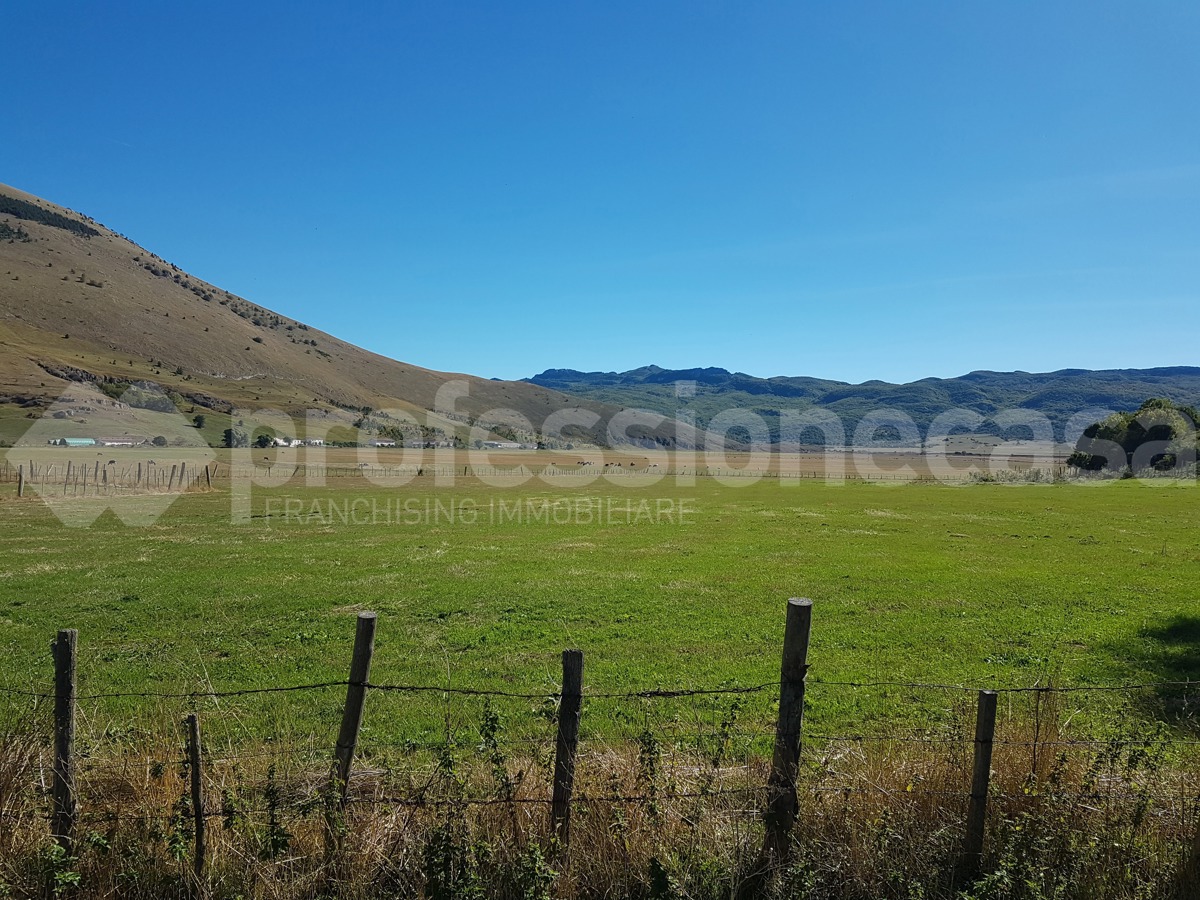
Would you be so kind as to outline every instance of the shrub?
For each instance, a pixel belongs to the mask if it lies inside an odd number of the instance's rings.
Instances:
[[[223,433],[223,443],[226,448],[245,448],[249,446],[249,441],[245,431],[234,428],[226,428]]]

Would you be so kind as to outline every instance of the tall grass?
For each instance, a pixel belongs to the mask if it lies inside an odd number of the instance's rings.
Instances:
[[[550,833],[548,799],[553,760],[548,741],[509,738],[496,711],[486,706],[472,736],[359,757],[344,815],[329,812],[329,759],[317,743],[257,744],[233,753],[207,748],[204,763],[210,854],[204,888],[213,898],[522,898],[729,898],[756,875],[768,759],[718,730],[686,745],[649,726],[624,741],[585,746],[579,761],[569,849]],[[799,812],[789,864],[763,882],[758,897],[845,900],[960,898],[964,900],[1079,900],[1193,897],[1200,858],[1200,764],[1194,746],[1163,731],[1128,730],[1101,740],[1077,733],[1050,698],[1039,698],[1036,719],[1024,707],[1007,713],[994,759],[986,849],[980,877],[967,882],[959,867],[972,747],[964,738],[965,708],[937,732],[854,738],[812,738],[803,746]],[[105,751],[80,762],[81,817],[71,853],[57,851],[47,827],[48,749],[46,735],[18,726],[0,736],[0,896],[142,899],[195,896],[188,782],[177,735],[104,743]]]

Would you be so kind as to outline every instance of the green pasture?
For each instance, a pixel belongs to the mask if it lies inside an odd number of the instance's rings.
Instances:
[[[80,631],[80,693],[231,690],[345,679],[357,610],[380,614],[372,682],[494,689],[549,697],[556,691],[562,648],[586,651],[586,692],[755,685],[777,679],[786,598],[803,595],[815,600],[810,679],[820,681],[904,681],[1006,686],[1046,684],[1103,685],[1200,677],[1200,500],[1195,483],[1015,485],[757,483],[636,486],[530,482],[494,488],[470,479],[439,487],[427,476],[400,488],[376,487],[359,478],[333,479],[328,487],[254,488],[249,523],[232,525],[229,490],[183,496],[153,527],[125,527],[109,513],[90,528],[66,528],[39,499],[16,500],[13,484],[0,485],[0,687],[48,691],[52,673],[48,646],[59,627]],[[87,728],[117,733],[175,723],[185,709],[200,708],[234,740],[334,733],[344,689],[214,700],[132,697],[82,701]],[[809,691],[809,728],[831,732],[942,725],[969,706],[971,694],[911,688],[855,689],[814,684]],[[482,700],[372,693],[364,740],[424,740],[477,716]],[[727,715],[733,696],[665,702],[598,700],[585,706],[585,732],[630,735],[652,717],[711,725]],[[1069,696],[1086,715],[1177,715],[1178,703],[1144,692]],[[513,725],[536,730],[546,706],[536,699],[495,700]],[[745,696],[741,715],[756,728],[769,724],[771,693]],[[0,704],[9,717],[49,714],[27,697],[11,693]],[[557,502],[558,521],[536,512]]]

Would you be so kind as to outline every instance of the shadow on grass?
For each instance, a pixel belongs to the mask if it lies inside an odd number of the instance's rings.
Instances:
[[[1157,686],[1130,698],[1148,715],[1174,726],[1200,732],[1200,615],[1178,615],[1163,623],[1143,628],[1136,638],[1124,642],[1116,648],[1117,653],[1131,668],[1146,672],[1149,680],[1161,683]]]

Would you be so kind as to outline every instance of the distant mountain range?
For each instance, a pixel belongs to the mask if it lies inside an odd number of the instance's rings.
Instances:
[[[518,383],[429,370],[376,355],[195,277],[85,215],[0,184],[0,443],[12,442],[50,403],[85,382],[113,395],[149,381],[161,386],[175,406],[189,415],[205,412],[210,441],[245,409],[270,408],[301,416],[315,408],[352,435],[367,409],[409,412],[433,435],[465,437],[468,425],[482,422],[498,436],[530,441],[550,414],[572,409],[595,423],[571,428],[562,436],[591,443],[613,441],[608,421],[623,408],[651,410],[672,417],[682,409],[702,428],[724,409],[746,409],[766,420],[773,440],[810,440],[802,433],[789,433],[788,411],[827,410],[841,417],[849,438],[865,415],[882,407],[907,414],[922,430],[947,409],[965,408],[990,418],[1007,409],[1043,412],[1060,432],[1072,417],[1134,410],[1152,396],[1192,406],[1200,405],[1200,367],[1178,367],[1136,370],[1063,370],[1047,374],[977,372],[951,379],[930,378],[900,386],[876,380],[857,385],[808,377],[758,378],[717,368],[669,370],[652,365],[620,374],[553,369]],[[690,428],[670,422],[624,428],[616,438],[663,446],[698,442]],[[448,410],[437,400],[440,388],[452,379],[470,389]],[[64,421],[63,436],[85,436],[110,423]],[[677,396],[677,382],[694,382],[692,396]],[[977,432],[1001,433],[999,424],[987,421]],[[493,419],[494,410],[514,410],[519,416]]]
[[[723,410],[744,409],[755,413],[768,423],[773,441],[781,440],[781,411],[825,409],[842,418],[849,438],[865,415],[881,408],[906,413],[924,433],[936,417],[958,407],[978,413],[986,420],[977,432],[999,434],[1004,430],[991,418],[1006,410],[1032,410],[1047,416],[1060,440],[1065,426],[1078,415],[1095,422],[1103,411],[1131,411],[1152,396],[1194,406],[1200,401],[1200,367],[1181,366],[1146,369],[1085,370],[1067,369],[1046,373],[976,371],[956,378],[928,378],[902,385],[874,380],[858,384],[808,377],[755,377],[714,367],[674,370],[651,365],[624,372],[584,372],[568,369],[551,369],[527,379],[529,383],[585,399],[625,407],[641,408],[671,415],[686,409],[702,427]],[[679,382],[694,382],[694,396],[687,396],[690,390],[676,391]],[[787,434],[785,426],[782,441],[798,440],[801,436]]]

